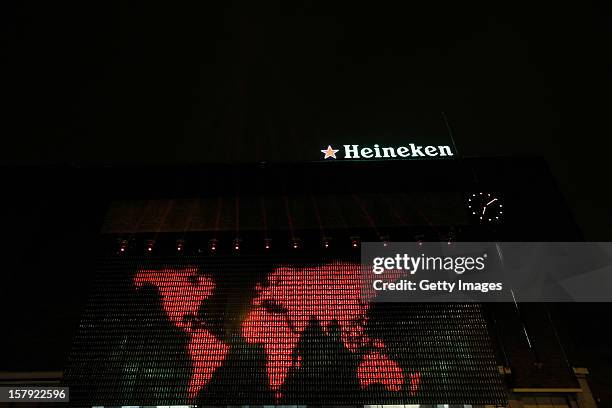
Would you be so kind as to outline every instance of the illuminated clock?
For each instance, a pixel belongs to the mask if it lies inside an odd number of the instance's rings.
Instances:
[[[478,192],[476,193],[472,193],[468,195],[467,205],[469,214],[471,218],[480,223],[486,224],[489,223],[498,223],[502,221],[504,213],[504,209],[502,201],[499,195],[492,193]]]

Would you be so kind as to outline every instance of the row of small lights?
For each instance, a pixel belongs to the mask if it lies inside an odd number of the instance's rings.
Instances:
[[[217,251],[219,247],[219,241],[216,239],[210,239],[208,242],[208,248],[209,252],[213,253]],[[301,249],[303,245],[301,238],[294,238],[290,240],[290,247],[296,250]],[[155,240],[151,239],[145,241],[145,249],[146,253],[152,253],[155,246]],[[241,248],[242,239],[236,237],[232,242],[232,248],[235,252],[239,252]],[[328,237],[323,237],[321,240],[321,247],[328,250],[331,246],[332,239]],[[128,249],[128,240],[121,240],[119,244],[119,253],[125,253]],[[180,253],[184,251],[185,245],[185,240],[181,239],[176,241],[176,251]],[[359,237],[353,236],[350,239],[352,249],[353,248],[359,248],[361,242]],[[263,247],[266,250],[272,250],[272,240],[269,238],[264,238]],[[386,247],[389,241],[387,237],[381,237],[381,239]]]

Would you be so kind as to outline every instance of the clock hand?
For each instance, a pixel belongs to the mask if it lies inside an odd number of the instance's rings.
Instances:
[[[496,201],[497,201],[497,198],[495,198],[493,199],[487,203],[485,205],[483,209],[483,210],[482,214],[484,215],[486,211],[487,206]]]

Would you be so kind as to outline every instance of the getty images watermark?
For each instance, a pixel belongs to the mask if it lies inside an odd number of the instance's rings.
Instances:
[[[453,272],[460,275],[466,272],[477,271],[483,271],[485,267],[486,253],[481,256],[444,256],[426,256],[422,254],[413,257],[405,253],[387,257],[382,256],[373,258],[372,271],[376,276],[388,272],[387,277],[392,276],[401,277],[397,282],[387,282],[383,279],[375,279],[372,284],[373,289],[377,291],[386,290],[431,291],[445,291],[449,293],[456,291],[479,291],[484,293],[494,290],[499,291],[503,289],[503,282],[467,282],[460,279],[454,280],[441,280],[421,279],[417,280],[401,279],[404,274],[414,275],[419,271],[436,271]]]
[[[363,243],[362,248],[362,296],[369,301],[396,302],[589,302],[612,301],[612,243],[556,242],[513,242],[497,243],[493,242],[419,243],[412,242]]]

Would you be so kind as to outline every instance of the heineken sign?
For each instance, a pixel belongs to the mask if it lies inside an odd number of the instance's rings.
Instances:
[[[446,145],[418,145],[411,142],[409,145],[396,147],[380,147],[377,143],[372,146],[350,145],[345,145],[341,148],[336,149],[329,144],[326,149],[320,150],[323,155],[323,159],[413,159],[433,157],[451,157],[454,155],[450,146]]]

